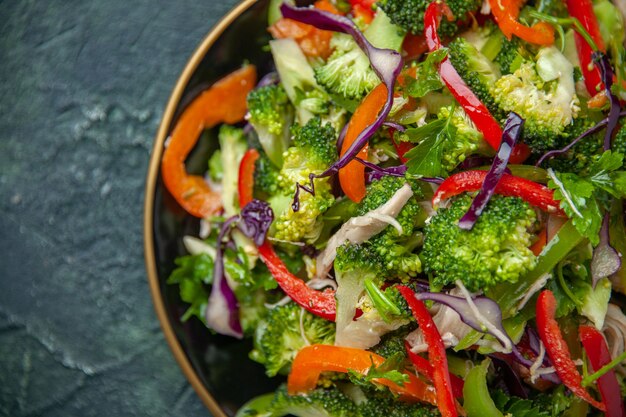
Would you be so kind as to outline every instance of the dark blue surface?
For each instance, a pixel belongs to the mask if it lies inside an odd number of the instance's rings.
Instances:
[[[189,56],[214,23],[234,5],[236,1],[160,0],[0,0],[0,416],[205,416],[209,414],[186,381],[168,349],[152,307],[144,266],[142,244],[142,208],[145,175],[153,139],[169,94]]]

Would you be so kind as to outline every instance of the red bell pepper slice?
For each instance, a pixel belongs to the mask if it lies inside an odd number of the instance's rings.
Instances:
[[[185,161],[189,153],[193,148],[203,130],[210,128],[220,123],[236,123],[243,119],[247,111],[247,95],[256,83],[256,70],[254,66],[249,65],[230,74],[218,81],[207,90],[203,92],[183,111],[172,132],[170,141],[164,152],[161,167],[161,173],[163,181],[167,189],[185,211],[196,217],[202,218],[218,214],[222,207],[220,194],[210,188],[202,176],[190,175],[186,172]]]
[[[352,7],[352,13],[356,18],[360,18],[364,23],[369,24],[373,19],[375,14],[372,7],[376,0],[349,0]]]
[[[566,217],[565,213],[559,206],[559,202],[554,199],[554,191],[543,185],[524,178],[518,177],[508,174],[504,174],[495,189],[495,193],[506,196],[517,197],[522,198],[530,204],[548,213],[555,214],[559,216]],[[446,178],[436,191],[432,199],[433,206],[438,206],[442,201],[465,192],[471,192],[478,191],[481,187],[487,174],[487,171],[475,170],[471,170],[458,173]]]
[[[433,376],[434,370],[432,364],[428,360],[417,354],[411,351],[410,345],[405,340],[405,347],[409,358],[418,373],[422,374],[431,381],[433,380]],[[450,374],[450,378],[453,394],[455,398],[463,398],[463,389],[464,381],[459,377],[451,373]]]
[[[334,321],[336,310],[335,291],[328,289],[321,291],[316,290],[307,286],[303,280],[293,275],[278,256],[274,250],[270,242],[266,240],[259,248],[259,255],[282,290],[295,302],[309,312],[330,321]]]
[[[436,392],[437,398],[437,405],[443,417],[454,417],[458,416],[453,391],[444,345],[438,330],[430,314],[422,301],[417,299],[414,292],[406,286],[398,285],[397,287],[401,294],[406,300],[422,332],[425,341],[428,346],[428,356],[433,370],[432,377]]]
[[[606,411],[606,405],[594,399],[585,389],[582,385],[582,377],[578,371],[569,351],[567,344],[563,338],[558,323],[555,318],[557,304],[553,293],[549,290],[543,290],[539,295],[536,306],[536,321],[538,334],[545,347],[546,351],[554,366],[557,374],[565,386],[570,389],[573,393],[590,404],[602,411]]]
[[[239,199],[240,207],[243,208],[248,202],[252,201],[253,197],[254,174],[255,170],[255,164],[259,157],[259,153],[255,148],[247,150],[242,159],[239,166],[238,185]]]
[[[574,32],[575,40],[586,88],[591,96],[595,96],[598,92],[603,91],[603,86],[599,70],[594,64],[592,60],[592,47],[578,32]],[[593,10],[593,4],[591,0],[567,0],[567,6],[569,13],[572,17],[577,18],[601,51],[605,50],[604,42],[601,36],[598,23],[597,18]]]
[[[605,339],[602,333],[592,326],[586,325],[579,326],[579,335],[593,371],[596,371],[611,362],[611,356]],[[621,396],[620,386],[614,371],[612,370],[597,379],[597,385],[603,401],[606,406],[606,417],[622,417],[626,416],[623,399]]]
[[[384,362],[385,358],[372,352],[355,348],[318,344],[305,347],[298,352],[292,364],[287,384],[287,390],[291,395],[309,391],[315,388],[322,372],[340,372],[345,373],[351,370],[366,375],[372,365],[379,366]],[[401,386],[385,378],[374,379],[375,382],[388,387],[394,392],[400,395],[402,399],[409,401],[423,401],[435,405],[436,399],[431,387],[410,373],[406,373],[410,381]]]
[[[539,45],[552,45],[554,42],[554,29],[548,24],[544,22],[539,22],[530,27],[524,25],[518,21],[519,15],[524,2],[519,0],[489,0],[492,13],[499,27],[503,33],[509,40],[515,35],[528,42]]]
[[[484,105],[467,85],[455,69],[447,56],[439,65],[439,73],[442,80],[477,128],[483,135],[486,141],[494,150],[498,150],[502,136],[502,130],[499,124]],[[436,0],[427,7],[424,18],[425,34],[428,47],[431,52],[442,47],[437,31],[444,13],[443,4]],[[518,144],[514,149],[510,158],[510,163],[522,163],[530,154],[530,150],[526,144]]]

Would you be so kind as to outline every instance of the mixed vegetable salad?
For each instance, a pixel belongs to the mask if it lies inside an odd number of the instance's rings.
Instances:
[[[237,416],[326,416],[330,417],[427,416],[625,416],[626,364],[625,268],[626,128],[622,106],[626,98],[623,2],[616,0],[320,0],[308,8],[272,1],[269,14],[269,46],[275,70],[257,80],[256,67],[245,64],[204,91],[183,112],[169,137],[162,161],[162,180],[172,196],[191,215],[202,219],[198,235],[183,238],[189,255],[179,258],[168,282],[179,285],[181,298],[190,305],[182,319],[200,320],[215,333],[254,340],[250,358],[264,366],[269,377],[287,376],[286,383],[273,393],[256,398],[242,408]],[[209,158],[205,177],[187,174],[184,161],[204,129],[219,128],[219,149]]]

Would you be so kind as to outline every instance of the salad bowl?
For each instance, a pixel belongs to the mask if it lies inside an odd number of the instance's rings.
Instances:
[[[238,5],[212,29],[190,58],[174,88],[167,105],[154,143],[147,178],[144,211],[144,238],[145,260],[152,297],[157,315],[166,339],[181,369],[203,402],[215,417],[232,416],[243,403],[254,396],[274,390],[277,384],[266,377],[262,367],[247,359],[252,343],[209,333],[199,321],[192,320],[182,323],[181,317],[185,310],[176,286],[168,285],[166,281],[173,268],[175,258],[184,254],[182,239],[185,234],[197,234],[199,222],[185,214],[165,191],[159,170],[165,143],[181,111],[200,92],[216,80],[240,66],[245,61],[255,64],[261,73],[269,64],[269,54],[262,51],[270,36],[266,31],[268,1],[245,0]],[[192,171],[201,172],[209,156],[217,147],[217,136],[209,132],[202,137],[186,165]]]
[[[594,8],[591,1],[556,0],[550,11],[543,0],[531,1],[521,22],[497,0],[433,0],[407,9],[405,0],[317,1],[308,8],[279,0],[243,1],[210,32],[188,63],[174,89],[158,131],[149,168],[145,200],[145,256],[151,291],[163,332],[186,377],[214,416],[327,415],[353,417],[456,415],[595,415],[597,409],[612,417],[624,415],[623,393],[626,328],[622,293],[626,292],[624,223],[626,127],[620,123],[626,88],[626,73],[621,67],[624,39],[599,32],[598,21],[623,27],[623,20],[610,18],[618,9],[608,0]],[[612,45],[610,54],[597,48],[603,41]]]

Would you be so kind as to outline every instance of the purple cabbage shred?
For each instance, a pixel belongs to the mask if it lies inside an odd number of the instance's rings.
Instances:
[[[471,230],[493,195],[496,187],[498,183],[507,170],[507,165],[513,149],[521,134],[524,123],[524,120],[517,114],[511,111],[504,125],[502,139],[498,151],[478,193],[474,198],[467,212],[459,221],[459,228],[466,230]]]

